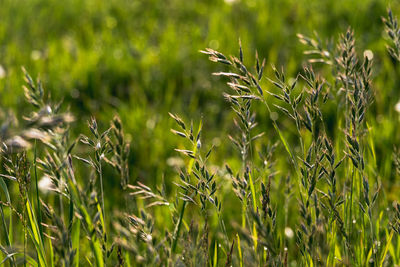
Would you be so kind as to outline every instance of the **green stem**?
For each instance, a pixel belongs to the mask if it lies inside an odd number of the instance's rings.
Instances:
[[[175,253],[177,244],[177,239],[178,241],[180,231],[183,218],[185,210],[185,209],[187,202],[183,202],[183,205],[182,205],[179,218],[174,235],[174,238],[172,246],[172,253]]]
[[[34,170],[36,189],[36,199],[37,203],[38,221],[39,229],[42,240],[44,240],[43,231],[42,220],[42,216],[40,206],[40,202],[38,185],[37,166],[37,144],[35,139],[34,152]]]
[[[0,213],[2,218],[3,228],[4,226],[5,237],[6,243],[9,248],[11,245],[11,243],[9,239],[9,236],[7,228],[4,214],[3,209],[3,208],[0,204]],[[14,258],[13,255],[10,259],[10,266],[15,266]]]
[[[106,229],[106,222],[105,211],[104,198],[103,181],[102,168],[101,159],[100,157],[99,166],[99,176],[100,182],[101,198],[101,202],[102,216],[99,218],[103,218],[102,219],[103,235],[102,235],[104,243],[105,251],[107,251],[107,237],[108,237]]]
[[[372,215],[371,207],[368,207],[369,220],[369,224],[371,233],[371,241],[372,249],[372,253],[374,257],[374,262],[377,263],[378,263],[377,253],[375,251],[375,247],[374,240],[375,236],[373,226],[372,219]]]
[[[99,173],[100,183],[101,197],[102,207],[103,219],[105,223],[105,216],[104,199],[103,183],[102,166],[100,161],[99,164]],[[104,226],[105,228],[105,225]]]
[[[69,204],[69,229],[73,229],[72,228],[74,213],[74,206],[72,198],[71,197]]]
[[[184,215],[185,210],[187,203],[188,202],[183,202],[180,213],[178,223],[175,230],[172,248],[172,253],[174,253],[176,251],[177,241],[179,237],[181,226]],[[188,168],[188,172],[189,176],[191,174],[194,162],[194,161],[193,157],[189,162]],[[197,152],[197,146],[196,142],[193,142],[193,152],[196,156]],[[197,134],[198,136],[202,128],[202,122],[201,120],[198,129]]]
[[[4,214],[2,206],[0,204],[0,212],[2,219],[3,226],[6,238],[5,238],[7,246],[8,246],[12,245],[10,243],[8,232],[6,225],[5,217]]]

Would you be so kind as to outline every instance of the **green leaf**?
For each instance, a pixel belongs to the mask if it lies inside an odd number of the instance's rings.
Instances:
[[[36,251],[38,255],[39,265],[44,267],[48,265],[45,259],[45,252],[42,239],[41,238],[38,225],[37,226],[37,221],[29,199],[27,199],[26,203],[26,207],[30,224],[31,227],[28,229],[31,236],[31,238],[35,246]]]
[[[390,234],[386,243],[386,245],[382,253],[381,259],[379,263],[379,266],[383,266],[384,261],[386,257],[387,251],[388,253],[389,246],[392,246],[392,243],[391,243],[394,233],[394,232],[395,231],[391,230]]]
[[[100,243],[98,239],[95,234],[95,229],[93,225],[93,223],[86,208],[81,201],[76,185],[73,183],[71,179],[68,179],[68,183],[69,191],[74,202],[87,226],[88,233],[90,233],[90,245],[95,258],[96,266],[99,267],[104,267],[104,263],[102,251]]]
[[[213,265],[213,267],[216,267],[218,263],[218,251],[217,240],[215,243],[214,250]]]
[[[243,260],[241,248],[240,238],[238,232],[236,235],[237,239],[237,243],[238,251],[239,259],[240,267],[243,267]]]
[[[50,255],[50,266],[52,267],[56,266],[54,264],[54,252],[52,243],[51,238],[48,238],[49,242],[48,240]]]

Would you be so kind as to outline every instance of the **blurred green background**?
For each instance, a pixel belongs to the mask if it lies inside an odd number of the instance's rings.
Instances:
[[[223,79],[213,77],[210,73],[221,70],[221,66],[209,62],[199,50],[209,47],[227,54],[237,54],[239,37],[242,41],[246,64],[253,64],[255,51],[267,59],[266,76],[272,76],[270,64],[285,68],[289,76],[295,76],[306,62],[307,57],[303,55],[305,47],[298,42],[296,34],[312,35],[315,30],[323,40],[335,40],[350,26],[354,29],[359,53],[369,48],[374,54],[374,87],[376,99],[368,116],[377,152],[378,176],[390,180],[390,192],[396,192],[391,157],[392,145],[400,141],[398,122],[399,116],[394,107],[400,98],[399,69],[386,53],[384,32],[381,17],[386,15],[386,9],[390,6],[395,14],[400,14],[400,5],[395,1],[361,0],[312,1],[306,0],[224,0],[190,1],[186,0],[144,1],[111,0],[107,1],[93,0],[33,0],[29,1],[13,0],[0,0],[0,102],[3,110],[15,109],[20,117],[27,110],[22,91],[23,78],[21,66],[25,66],[33,77],[39,76],[54,100],[64,100],[64,107],[69,106],[78,120],[73,125],[73,133],[87,132],[87,121],[92,114],[97,118],[102,129],[106,129],[107,123],[115,113],[119,113],[123,121],[126,133],[131,141],[131,183],[138,179],[151,186],[159,184],[163,176],[167,179],[172,179],[175,167],[181,163],[173,149],[180,145],[181,140],[168,131],[174,124],[167,112],[179,113],[185,120],[204,121],[204,144],[216,146],[212,162],[221,167],[227,161],[234,165],[239,163],[236,151],[226,136],[233,131],[232,120],[233,114],[222,96],[223,91],[227,90]],[[262,142],[273,142],[278,139],[272,128],[267,111],[262,106],[256,107],[259,124],[258,130],[267,132]],[[119,191],[119,181],[108,179],[105,184],[109,190]],[[265,89],[273,88],[264,80]]]

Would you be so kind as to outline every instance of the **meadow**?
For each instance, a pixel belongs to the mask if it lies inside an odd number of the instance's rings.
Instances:
[[[400,266],[400,89],[400,30],[397,19],[400,15],[400,4],[394,1],[362,0],[347,1],[239,0],[209,1],[41,0],[21,1],[1,0],[0,6],[0,266],[13,266]]]

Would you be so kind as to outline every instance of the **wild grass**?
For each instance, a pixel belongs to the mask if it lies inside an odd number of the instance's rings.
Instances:
[[[299,42],[307,46],[305,53],[309,60],[297,74],[290,78],[284,68],[275,66],[255,53],[254,59],[247,59],[240,39],[237,56],[228,56],[209,47],[202,52],[221,69],[213,74],[227,83],[227,91],[222,95],[231,107],[233,118],[229,134],[218,138],[231,143],[237,151],[232,157],[241,164],[231,164],[227,158],[222,166],[213,154],[218,148],[205,137],[207,114],[199,121],[183,119],[181,115],[168,113],[175,124],[170,134],[180,140],[174,152],[181,159],[175,166],[175,179],[165,180],[155,186],[131,178],[130,148],[141,136],[129,140],[120,117],[116,114],[108,126],[92,117],[88,123],[88,129],[74,137],[74,121],[78,120],[62,102],[55,102],[45,90],[40,79],[36,81],[23,69],[25,80],[24,92],[29,111],[19,120],[12,117],[5,119],[1,127],[0,222],[0,264],[12,266],[307,266],[400,266],[400,205],[396,196],[388,196],[389,177],[381,176],[376,151],[381,148],[375,143],[373,106],[377,92],[373,82],[375,60],[373,50],[359,51],[353,29],[349,28],[336,41],[324,42],[316,35],[315,39],[298,33]],[[400,61],[400,36],[396,18],[390,10],[382,25],[388,38],[388,55],[396,62]],[[105,181],[117,180],[119,207],[112,202],[112,192]],[[400,174],[400,155],[393,140],[392,165]],[[143,150],[140,157],[150,157]],[[256,115],[256,109],[260,113],[262,121]]]

